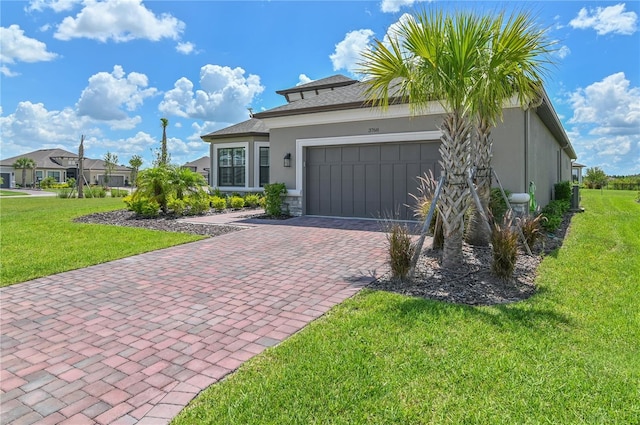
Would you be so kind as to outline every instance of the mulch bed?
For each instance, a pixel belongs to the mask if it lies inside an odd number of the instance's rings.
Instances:
[[[537,269],[543,257],[561,246],[570,223],[572,212],[565,216],[559,229],[553,234],[549,234],[532,248],[533,256],[529,256],[523,251],[519,252],[513,277],[508,280],[500,279],[491,273],[492,252],[490,247],[475,247],[467,244],[463,246],[464,263],[454,270],[444,269],[440,266],[442,252],[424,249],[416,268],[415,277],[410,281],[404,281],[385,275],[369,285],[371,289],[382,290],[412,296],[458,304],[475,305],[492,305],[516,302],[529,298],[536,292],[535,280]]]

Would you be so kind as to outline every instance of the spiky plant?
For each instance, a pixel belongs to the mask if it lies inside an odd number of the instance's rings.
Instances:
[[[512,216],[508,213],[501,224],[494,223],[491,241],[493,250],[492,251],[493,255],[491,267],[492,273],[498,277],[507,280],[512,277],[517,258],[518,242],[518,233],[512,228]]]

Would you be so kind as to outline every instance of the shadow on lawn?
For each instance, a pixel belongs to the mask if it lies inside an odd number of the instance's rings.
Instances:
[[[488,324],[504,330],[519,328],[525,328],[534,330],[557,327],[572,327],[572,320],[567,316],[551,309],[536,308],[529,303],[501,304],[488,307],[478,307],[417,298],[406,298],[390,305],[385,313],[389,316],[394,316],[400,321],[406,321],[408,325],[415,325],[416,317],[428,314],[444,319],[448,317],[466,317],[477,318]]]

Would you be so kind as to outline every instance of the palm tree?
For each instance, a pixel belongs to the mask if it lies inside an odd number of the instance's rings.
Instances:
[[[133,155],[129,161],[129,165],[132,167],[131,178],[131,185],[135,187],[136,186],[136,182],[139,170],[143,163],[143,158],[138,155]]]
[[[166,128],[168,125],[168,119],[166,118],[161,118],[161,123],[163,130],[163,134],[162,138],[161,149],[160,164],[163,165],[167,165],[168,161],[167,146],[166,132]]]
[[[400,23],[396,32],[383,41],[376,40],[370,50],[364,53],[361,72],[368,76],[366,94],[371,103],[386,109],[390,102],[407,101],[413,114],[417,114],[427,109],[431,101],[437,100],[446,111],[441,126],[440,162],[445,178],[438,209],[443,221],[445,239],[442,260],[443,267],[450,268],[462,262],[463,218],[469,202],[469,189],[466,182],[470,164],[469,151],[470,137],[480,94],[478,83],[482,53],[490,38],[491,20],[466,12],[458,12],[453,15],[445,15],[441,12],[422,13]]]
[[[504,103],[516,98],[521,107],[526,108],[538,103],[543,95],[543,78],[546,72],[546,66],[551,63],[549,56],[553,43],[546,38],[544,30],[537,27],[528,13],[517,13],[506,18],[504,13],[499,13],[493,21],[492,34],[484,53],[479,83],[481,93],[480,102],[477,109],[476,130],[472,148],[472,163],[476,170],[476,187],[484,213],[488,211],[492,183],[491,168],[492,146],[491,133],[492,129],[502,117]],[[471,219],[472,225],[466,235],[467,241],[475,245],[488,246],[491,238],[489,227],[479,224],[484,219],[476,208]]]
[[[27,169],[34,169],[36,165],[34,159],[23,157],[16,160],[12,165],[14,169],[22,169],[21,180],[22,187],[26,187],[26,179]]]

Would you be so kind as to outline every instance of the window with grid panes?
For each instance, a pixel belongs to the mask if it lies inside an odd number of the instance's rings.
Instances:
[[[269,183],[269,147],[259,147],[259,187],[263,187],[264,185]]]
[[[224,186],[245,187],[245,178],[246,156],[245,148],[241,147],[242,148],[223,148],[218,150],[218,186]]]

